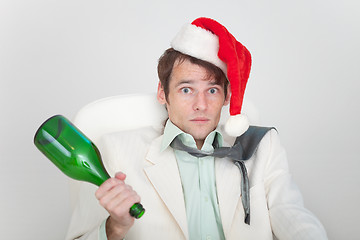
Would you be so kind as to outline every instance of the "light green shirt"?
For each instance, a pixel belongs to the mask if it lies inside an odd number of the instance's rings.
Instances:
[[[174,150],[178,165],[183,189],[190,240],[220,240],[225,239],[221,222],[219,211],[216,188],[215,178],[214,157],[206,157],[198,158],[191,155],[186,152],[178,150]],[[175,137],[179,136],[180,140],[186,145],[197,149],[195,139],[189,134],[183,132],[169,120],[168,120],[164,130],[164,135],[162,143],[161,152],[168,147]],[[208,152],[213,150],[213,143],[216,137],[219,145],[222,146],[223,139],[221,133],[215,130],[207,136],[201,149]]]
[[[225,238],[221,222],[219,211],[216,188],[215,178],[214,157],[206,157],[198,158],[191,155],[184,151],[174,150],[178,165],[183,189],[190,240],[224,240]],[[185,145],[196,148],[196,143],[193,137],[189,134],[183,132],[168,119],[165,127],[161,150],[162,151],[169,147],[174,138],[178,136]],[[213,143],[216,137],[220,148],[224,139],[219,131],[213,130],[206,138],[201,150],[208,151],[213,151]],[[106,240],[105,220],[100,227],[99,235],[99,239]]]

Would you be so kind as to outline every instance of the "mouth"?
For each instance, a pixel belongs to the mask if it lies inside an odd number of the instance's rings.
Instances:
[[[208,118],[202,117],[197,117],[190,120],[192,122],[201,124],[202,123],[206,123],[210,121]]]

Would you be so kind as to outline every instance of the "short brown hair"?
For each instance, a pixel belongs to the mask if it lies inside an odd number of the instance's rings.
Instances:
[[[190,61],[190,62],[206,69],[208,73],[208,78],[213,77],[215,78],[217,84],[224,86],[225,99],[227,95],[227,87],[229,83],[224,73],[220,68],[213,64],[188,55],[182,53],[172,48],[168,48],[164,53],[159,59],[158,64],[158,76],[164,91],[166,99],[168,100],[169,88],[169,84],[174,64],[177,60],[181,63],[186,60]]]

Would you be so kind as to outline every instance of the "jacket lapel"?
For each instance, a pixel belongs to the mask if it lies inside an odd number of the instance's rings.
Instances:
[[[144,170],[150,181],[172,215],[182,230],[186,239],[188,238],[188,230],[186,217],[186,213],[181,181],[177,164],[175,156],[173,151],[171,148],[167,148],[165,151],[160,153],[160,148],[162,137],[158,137],[160,138],[155,139],[151,145],[148,153],[146,159],[153,164],[152,165],[145,167]]]
[[[216,183],[220,214],[224,232],[226,239],[231,227],[236,210],[237,206],[241,200],[240,197],[241,192],[240,191],[240,173],[238,168],[234,165],[233,161],[227,158],[222,159],[217,157],[215,160],[215,167]],[[241,211],[236,213],[244,215],[243,211]]]

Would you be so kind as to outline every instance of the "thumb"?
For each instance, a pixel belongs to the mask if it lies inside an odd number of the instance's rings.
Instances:
[[[126,178],[126,174],[125,174],[122,172],[118,172],[115,174],[115,178],[120,179],[118,180],[124,181]]]

